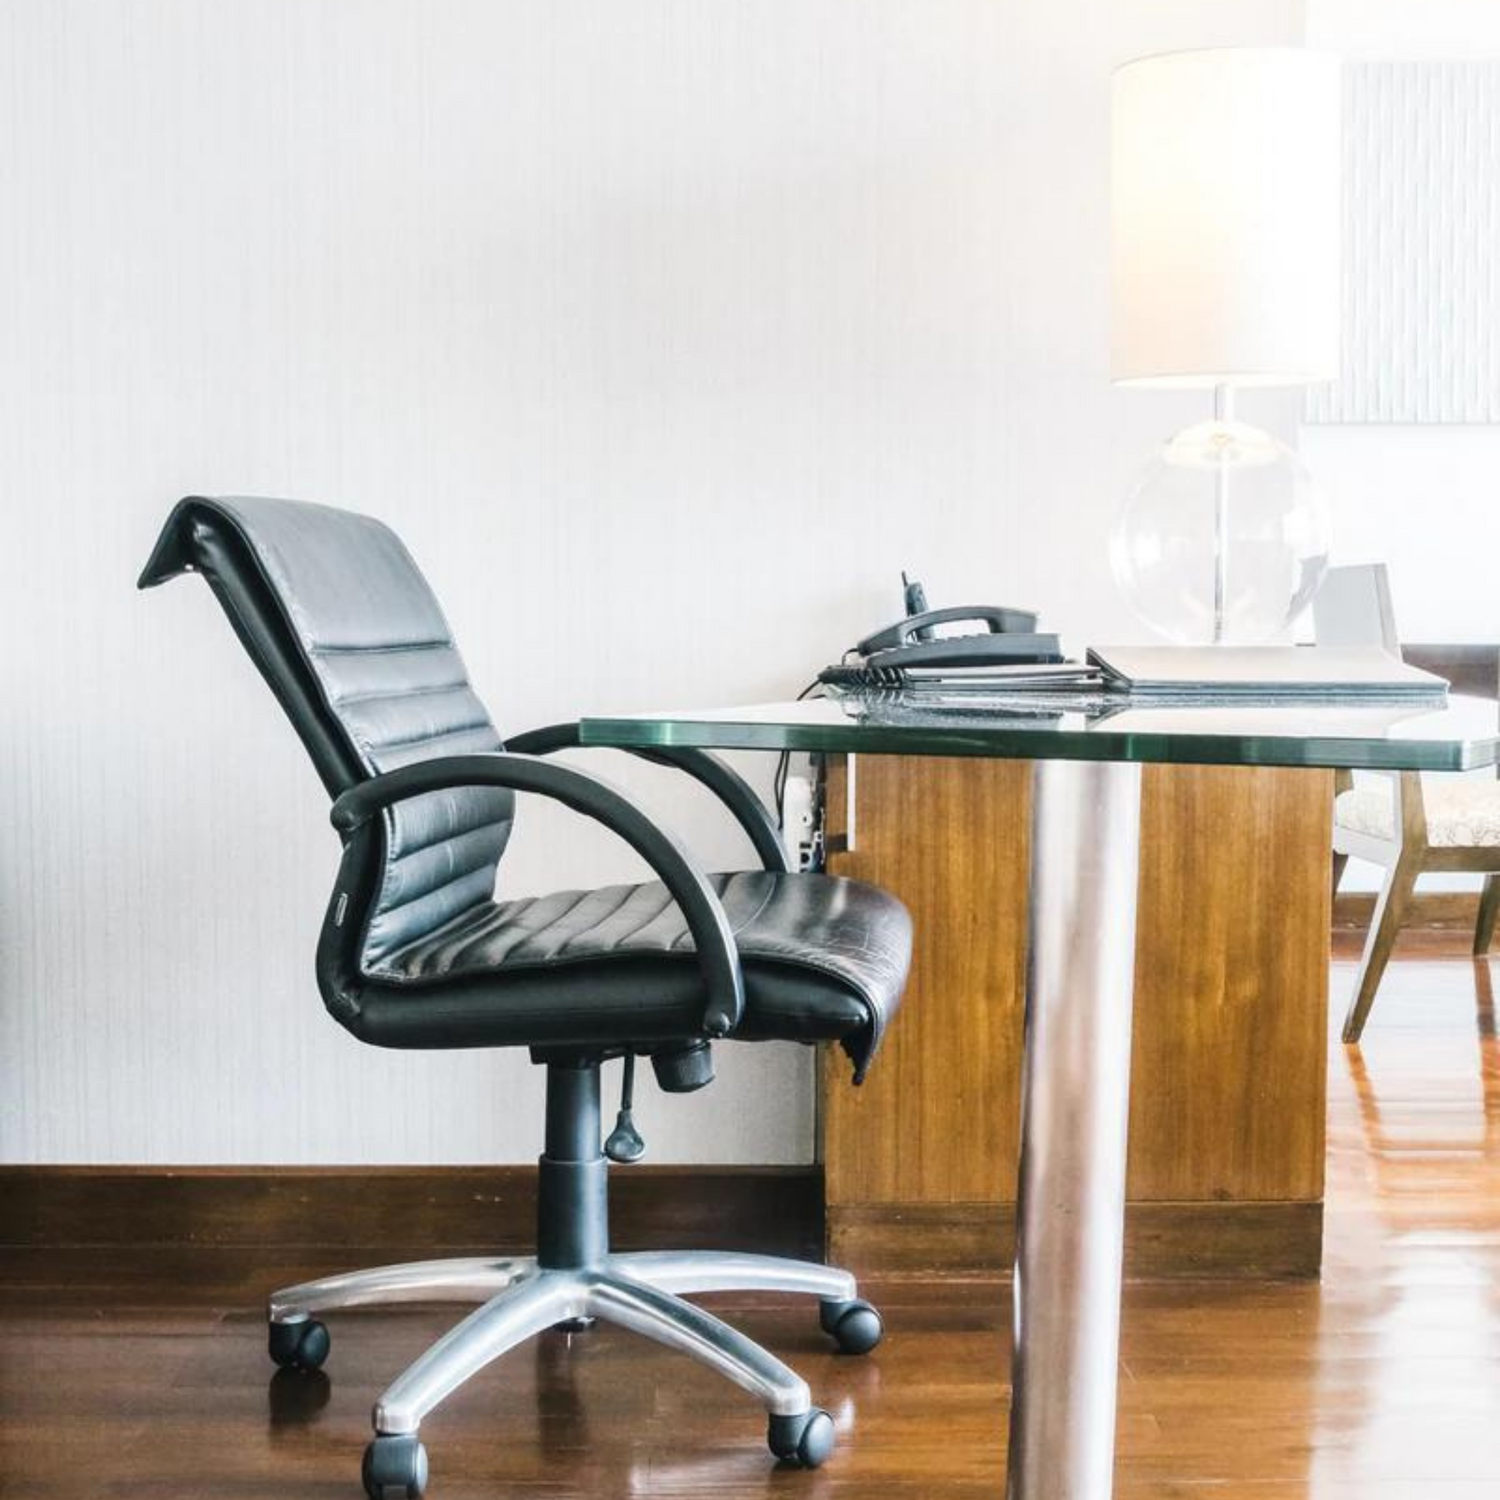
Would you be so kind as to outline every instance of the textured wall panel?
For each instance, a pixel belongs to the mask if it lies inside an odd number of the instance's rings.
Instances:
[[[1308,391],[1306,419],[1316,423],[1500,423],[1500,62],[1351,63],[1345,79],[1345,255],[1342,374],[1337,383]]]

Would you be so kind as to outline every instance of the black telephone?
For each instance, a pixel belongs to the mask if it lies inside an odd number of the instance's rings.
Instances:
[[[907,617],[859,641],[854,649],[868,666],[960,666],[1061,660],[1056,635],[1036,632],[1037,615],[1028,611],[996,606],[958,606],[921,612]],[[935,636],[936,626],[972,622],[983,624],[982,631],[950,636]]]
[[[923,586],[903,575],[908,616],[860,640],[853,649],[861,660],[847,664],[856,669],[883,669],[903,667],[962,667],[1059,663],[1064,660],[1056,633],[1036,631],[1038,619],[1035,612],[1002,606],[960,606],[928,610]],[[937,636],[935,627],[973,622],[984,626],[981,630],[957,635]]]

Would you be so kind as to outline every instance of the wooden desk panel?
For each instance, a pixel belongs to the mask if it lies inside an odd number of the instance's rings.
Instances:
[[[1129,1177],[1128,1268],[1137,1274],[1316,1274],[1320,1256],[1324,1137],[1331,773],[1319,771],[1155,766],[1145,768]],[[1029,765],[1021,762],[862,757],[856,769],[856,848],[830,858],[831,869],[885,885],[913,910],[918,941],[908,997],[866,1086],[849,1089],[843,1060],[830,1054],[821,1123],[831,1253],[860,1271],[993,1269],[1009,1261],[1017,1144],[1029,831]],[[841,760],[829,767],[829,834],[844,836],[847,786]]]
[[[835,1074],[824,1093],[823,1156],[827,1204],[993,1201],[1012,1199],[1019,1142],[1019,1092],[1008,1080],[1019,1078],[1024,987],[1030,764],[1003,760],[922,760],[881,756],[858,758],[856,850],[830,858],[830,869],[881,885],[902,897],[915,921],[913,970],[901,1010],[863,1087],[848,1087],[847,1061],[830,1051],[827,1059]],[[829,766],[829,834],[843,837],[846,802],[843,760]]]

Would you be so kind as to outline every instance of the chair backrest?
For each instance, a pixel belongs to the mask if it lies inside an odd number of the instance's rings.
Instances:
[[[1398,657],[1401,653],[1392,604],[1387,569],[1383,563],[1329,568],[1314,599],[1314,633],[1318,644],[1338,647],[1379,645]]]
[[[500,750],[503,743],[474,691],[437,600],[401,540],[384,524],[367,516],[318,505],[274,499],[189,497],[173,509],[139,582],[147,588],[188,570],[201,572],[303,740],[331,796],[372,775],[436,756]],[[513,818],[514,795],[504,790],[464,789],[429,794],[400,804],[385,816],[383,864],[363,935],[362,966],[376,972],[393,951],[489,900]]]

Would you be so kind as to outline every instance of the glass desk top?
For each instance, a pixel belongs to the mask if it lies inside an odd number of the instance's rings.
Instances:
[[[1500,746],[1500,711],[1494,701],[1451,695],[1445,703],[1341,700],[1291,703],[1144,702],[1123,694],[1011,694],[968,698],[901,695],[886,691],[716,709],[589,717],[579,723],[582,744],[621,747],[692,747],[1010,758],[1436,771],[1462,771],[1496,765]]]

